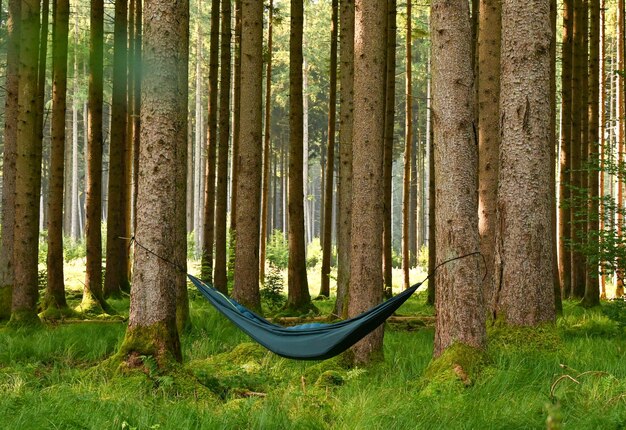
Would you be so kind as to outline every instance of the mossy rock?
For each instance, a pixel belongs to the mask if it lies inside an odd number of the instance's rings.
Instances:
[[[450,383],[454,386],[468,387],[472,385],[488,362],[485,352],[462,343],[457,342],[449,347],[437,358],[432,360],[425,371],[424,378],[428,385],[432,383],[448,385]]]
[[[322,374],[329,372],[345,373],[348,367],[346,363],[341,356],[337,356],[330,359],[322,361],[314,365],[307,367],[303,375],[306,381],[317,381]]]
[[[524,352],[534,352],[538,351],[547,352],[556,352],[560,348],[561,342],[556,325],[547,323],[536,326],[515,326],[509,325],[502,321],[498,320],[495,323],[487,328],[487,333],[489,349],[504,350],[510,350]]]
[[[337,371],[333,370],[329,370],[324,372],[320,375],[315,383],[316,386],[321,387],[329,387],[340,386],[345,383],[345,379],[343,374]]]

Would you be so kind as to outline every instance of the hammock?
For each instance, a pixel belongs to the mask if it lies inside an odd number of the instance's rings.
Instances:
[[[274,353],[287,358],[303,360],[322,360],[330,358],[339,354],[346,350],[379,326],[390,316],[416,291],[423,281],[413,286],[394,297],[353,318],[333,323],[310,323],[289,327],[284,327],[271,323],[192,275],[187,275],[191,281],[203,295],[216,309],[257,342]]]

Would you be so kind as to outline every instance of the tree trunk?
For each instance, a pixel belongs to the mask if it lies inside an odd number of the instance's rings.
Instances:
[[[236,221],[237,227],[236,238],[234,282],[233,297],[243,305],[254,310],[260,310],[259,277],[258,265],[259,257],[259,226],[261,169],[262,127],[261,115],[262,109],[262,42],[263,3],[255,0],[243,0],[241,13],[243,21],[241,43],[241,70],[246,70],[241,75],[240,90],[246,101],[240,112],[240,147],[237,155],[238,171]]]
[[[622,237],[624,222],[624,201],[623,190],[625,178],[621,169],[624,162],[625,129],[626,127],[626,95],[624,82],[626,77],[618,74],[617,79],[617,125],[618,129],[616,146],[617,154],[617,163],[619,168],[617,176],[617,227],[616,229],[618,237]],[[626,63],[625,59],[626,51],[625,41],[626,35],[626,26],[625,19],[626,9],[624,0],[617,0],[618,8],[617,14],[618,16],[617,48],[618,70],[626,70]],[[624,289],[624,266],[626,262],[620,260],[617,262],[616,279],[616,297],[623,297]]]
[[[77,241],[79,238],[78,213],[78,135],[78,69],[78,49],[74,53],[73,64],[74,70],[72,84],[72,127],[71,168],[71,179],[70,216],[70,236],[73,241]],[[76,13],[74,23],[74,45],[78,47],[78,15]]]
[[[137,233],[129,325],[119,354],[129,367],[143,366],[141,355],[153,355],[161,367],[171,358],[180,361],[182,357],[176,323],[177,285],[184,282],[185,261],[176,250],[185,241],[184,211],[184,195],[186,171],[187,103],[187,76],[189,21],[188,3],[162,0],[148,0],[145,4],[145,30],[143,44],[143,62],[141,139],[139,185],[137,208]],[[149,253],[147,249],[175,263],[178,267]]]
[[[563,0],[563,18],[562,43],[561,120],[560,160],[559,164],[560,176],[560,184],[559,193],[560,197],[559,208],[559,276],[561,283],[561,291],[562,297],[569,296],[571,289],[571,270],[572,252],[568,243],[571,239],[571,212],[570,204],[571,194],[570,190],[572,174],[571,170],[572,114],[572,86],[573,44],[573,0]]]
[[[86,191],[86,273],[81,310],[87,310],[100,311],[107,308],[103,298],[102,287],[102,235],[101,231],[102,201],[103,116],[103,63],[104,5],[103,0],[91,0],[89,71],[88,122],[87,172],[86,177],[87,184]]]
[[[392,294],[392,271],[393,267],[392,256],[392,184],[393,152],[395,117],[395,84],[397,25],[396,26],[397,4],[396,0],[388,0],[387,43],[387,50],[385,102],[384,154],[383,169],[384,205],[383,244],[383,267],[384,291],[386,298],[390,298]]]
[[[234,19],[235,23],[234,34],[233,88],[233,111],[232,126],[233,130],[232,147],[231,151],[233,160],[232,159],[231,178],[230,227],[231,253],[234,257],[236,245],[236,223],[237,195],[239,175],[238,173],[239,159],[240,128],[241,98],[241,81],[242,59],[241,47],[242,39],[242,0],[234,0]]]
[[[14,270],[14,286],[12,300],[11,323],[18,325],[35,323],[39,321],[37,314],[38,286],[37,275],[39,211],[41,172],[41,143],[36,127],[38,55],[40,20],[40,2],[36,0],[22,0],[20,14],[19,75],[16,165],[14,246],[13,252]]]
[[[474,105],[473,54],[471,40],[471,22],[467,3],[434,0],[431,7],[432,58],[432,108],[434,137],[437,144],[434,149],[436,194],[435,211],[437,257],[441,260],[464,255],[475,251],[479,247],[478,210],[476,191],[477,175],[477,147],[473,130],[475,118]],[[480,280],[481,271],[478,259],[468,258],[446,265],[435,275],[436,317],[434,356],[438,357],[448,348],[457,342],[479,349],[486,347],[485,316]]]
[[[599,250],[598,236],[599,228],[599,204],[598,200],[599,174],[598,168],[599,164],[599,138],[600,66],[600,0],[590,0],[589,65],[589,98],[588,111],[589,133],[588,159],[591,166],[588,171],[588,200],[587,215],[588,246],[597,254]],[[600,295],[598,273],[598,267],[594,265],[587,265],[587,276],[583,304],[588,307],[599,305]]]
[[[326,162],[325,204],[324,231],[322,248],[323,252],[321,274],[321,283],[320,296],[330,297],[330,266],[332,250],[333,189],[334,185],[335,147],[336,97],[337,99],[337,43],[338,21],[338,0],[332,0],[331,31],[330,64],[328,135]]]
[[[504,0],[502,11],[502,48],[501,105],[502,143],[500,151],[500,165],[495,270],[497,286],[494,315],[513,325],[533,325],[555,321],[551,237],[551,175],[550,120],[549,80],[550,72],[550,42],[549,1],[545,0],[529,3],[523,0]]]
[[[203,110],[202,103],[203,81],[202,71],[203,55],[203,37],[202,28],[198,20],[197,27],[196,50],[195,111],[195,145],[194,168],[193,172],[194,178],[194,192],[191,198],[192,202],[194,225],[193,229],[194,233],[195,248],[194,251],[197,256],[200,252],[202,243],[201,229],[202,208],[198,203],[202,201],[201,194],[202,184],[203,180],[202,175],[203,143],[202,139],[203,133]],[[202,0],[198,0],[198,14],[202,16]]]
[[[123,289],[128,287],[124,284],[127,279],[127,262],[125,258],[128,242],[124,239],[124,216],[126,204],[125,199],[126,195],[124,191],[125,161],[124,152],[126,144],[127,97],[127,0],[116,0],[115,8],[113,72],[112,105],[111,121],[114,125],[111,130],[110,141],[108,205],[106,255],[106,265],[104,289],[104,297],[120,296]],[[136,238],[141,242],[142,238]]]
[[[228,164],[228,149],[230,133],[229,123],[230,105],[231,25],[231,8],[230,1],[226,0],[221,2],[221,58],[220,81],[219,132],[217,176],[215,226],[215,259],[214,286],[223,293],[227,293],[227,256],[226,252],[227,234],[227,220]]]
[[[406,61],[405,67],[406,71],[405,84],[405,126],[404,159],[403,189],[402,208],[402,255],[403,289],[409,288],[410,284],[409,278],[410,262],[410,218],[411,214],[410,209],[411,164],[412,154],[412,97],[411,74],[412,64],[411,53],[412,49],[411,34],[411,0],[407,0],[406,41]]]
[[[209,63],[209,94],[207,140],[207,163],[205,169],[206,177],[205,182],[204,205],[201,266],[201,278],[207,282],[212,282],[213,260],[213,249],[215,218],[215,191],[216,169],[217,126],[218,96],[219,40],[219,16],[220,0],[211,0],[211,21]]]
[[[141,0],[135,0],[134,17],[134,55],[132,59],[134,66],[134,93],[132,98],[134,114],[132,120],[133,139],[131,143],[133,148],[133,188],[132,192],[133,198],[133,206],[132,210],[133,214],[133,235],[135,235],[137,218],[136,219],[137,207],[138,183],[139,157],[140,143],[140,121],[142,69],[141,68],[142,46],[142,23],[143,17]],[[128,260],[130,263],[130,256]]]
[[[303,165],[303,147],[304,143],[303,124],[303,55],[302,51],[303,25],[303,0],[291,0],[290,64],[290,108],[289,121],[290,129],[289,152],[289,160],[288,207],[289,211],[288,230],[289,255],[288,270],[288,292],[287,307],[295,310],[307,308],[310,304],[306,268],[304,224]]]
[[[481,0],[478,27],[478,67],[480,71],[477,84],[478,90],[478,142],[479,158],[478,191],[480,248],[486,263],[486,275],[482,286],[483,290],[484,301],[487,306],[492,305],[494,287],[493,280],[496,219],[496,207],[497,197],[500,137],[499,107],[500,93],[500,52],[501,30],[501,0]]]
[[[427,91],[429,104],[427,124],[429,124],[428,133],[428,166],[429,171],[428,176],[428,190],[429,198],[428,221],[428,273],[434,273],[436,265],[436,223],[435,210],[436,200],[435,177],[434,144],[434,134],[432,104],[432,44],[431,46],[431,53],[429,53],[428,68],[428,74],[429,78]],[[435,278],[428,280],[427,301],[428,305],[434,306],[435,302]]]
[[[572,85],[572,135],[570,156],[571,160],[571,183],[572,189],[570,197],[571,240],[576,245],[572,252],[571,268],[572,273],[570,294],[572,298],[582,298],[584,293],[585,271],[585,263],[583,255],[578,248],[582,247],[584,231],[581,214],[582,206],[580,202],[583,194],[582,189],[583,185],[581,180],[583,164],[581,159],[582,147],[582,115],[585,108],[582,95],[583,75],[586,71],[586,53],[583,52],[584,40],[583,0],[574,0],[573,38],[572,65],[573,70]]]
[[[19,53],[20,39],[21,1],[15,0],[10,0],[8,4],[9,10],[7,25],[7,63],[5,71],[6,75],[5,87],[6,91],[5,106],[3,168],[2,199],[2,230],[0,252],[0,320],[10,319],[14,276],[14,259],[13,254],[14,244],[16,165],[18,110]]]
[[[385,116],[385,86],[387,14],[387,2],[370,2],[358,0],[355,3],[354,83],[353,175],[352,208],[351,274],[348,307],[348,315],[352,317],[381,302],[382,296],[382,237],[383,215],[383,191],[382,170],[384,151],[384,121],[376,120]],[[383,356],[382,348],[384,331],[382,325],[365,337],[348,351],[347,359],[354,364],[366,364]]]
[[[272,69],[273,26],[273,0],[270,0],[269,5],[267,55],[267,61],[265,91],[265,107],[263,159],[262,199],[261,206],[261,221],[259,271],[259,277],[262,284],[265,284],[265,268],[268,220],[268,215],[270,175],[270,152],[271,148],[270,144],[271,118],[271,91]]]
[[[599,107],[600,111],[599,130],[599,199],[599,224],[598,228],[602,231],[605,227],[604,218],[605,214],[604,209],[603,199],[605,195],[605,146],[606,142],[605,137],[606,129],[605,125],[606,119],[606,103],[605,50],[605,0],[600,0],[600,36],[599,82]],[[601,299],[606,299],[606,291],[605,287],[606,275],[602,270],[600,281],[600,293]]]
[[[52,47],[53,65],[53,88],[51,130],[50,179],[48,205],[48,221],[47,225],[48,235],[47,272],[48,276],[46,294],[43,308],[67,308],[65,292],[63,269],[63,233],[62,229],[63,211],[63,191],[64,169],[66,103],[69,15],[70,11],[69,0],[59,0],[55,4],[53,39]]]
[[[352,151],[353,117],[354,42],[354,0],[345,0],[340,3],[340,65],[341,69],[340,76],[339,160],[338,192],[339,196],[337,252],[338,256],[337,287],[337,297],[333,314],[342,317],[347,317],[347,302],[350,279],[350,270],[352,194]]]

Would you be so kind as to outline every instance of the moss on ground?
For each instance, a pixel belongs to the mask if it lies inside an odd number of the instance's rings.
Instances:
[[[432,360],[424,372],[424,381],[426,384],[426,388],[439,388],[439,386],[468,387],[472,385],[488,362],[488,358],[485,352],[465,344],[457,342],[449,347],[438,357]]]
[[[42,326],[42,322],[38,316],[34,311],[30,310],[23,310],[19,311],[14,311],[11,313],[11,317],[7,326],[11,328],[34,328]]]
[[[53,305],[49,306],[40,313],[39,314],[39,318],[44,321],[49,322],[55,322],[62,321],[66,319],[75,318],[82,318],[82,315],[74,310],[66,306],[60,308]]]
[[[487,330],[488,345],[489,350],[510,350],[524,352],[534,352],[538,351],[547,352],[557,352],[561,345],[561,340],[556,325],[548,323],[536,326],[515,326],[509,325],[500,320],[496,320],[492,325],[488,325]]]

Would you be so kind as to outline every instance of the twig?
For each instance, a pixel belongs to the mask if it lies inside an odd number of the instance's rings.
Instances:
[[[554,392],[559,382],[564,379],[568,379],[578,384],[580,384],[581,383],[569,375],[566,374],[559,377],[552,385],[550,391],[550,398],[554,400]]]

